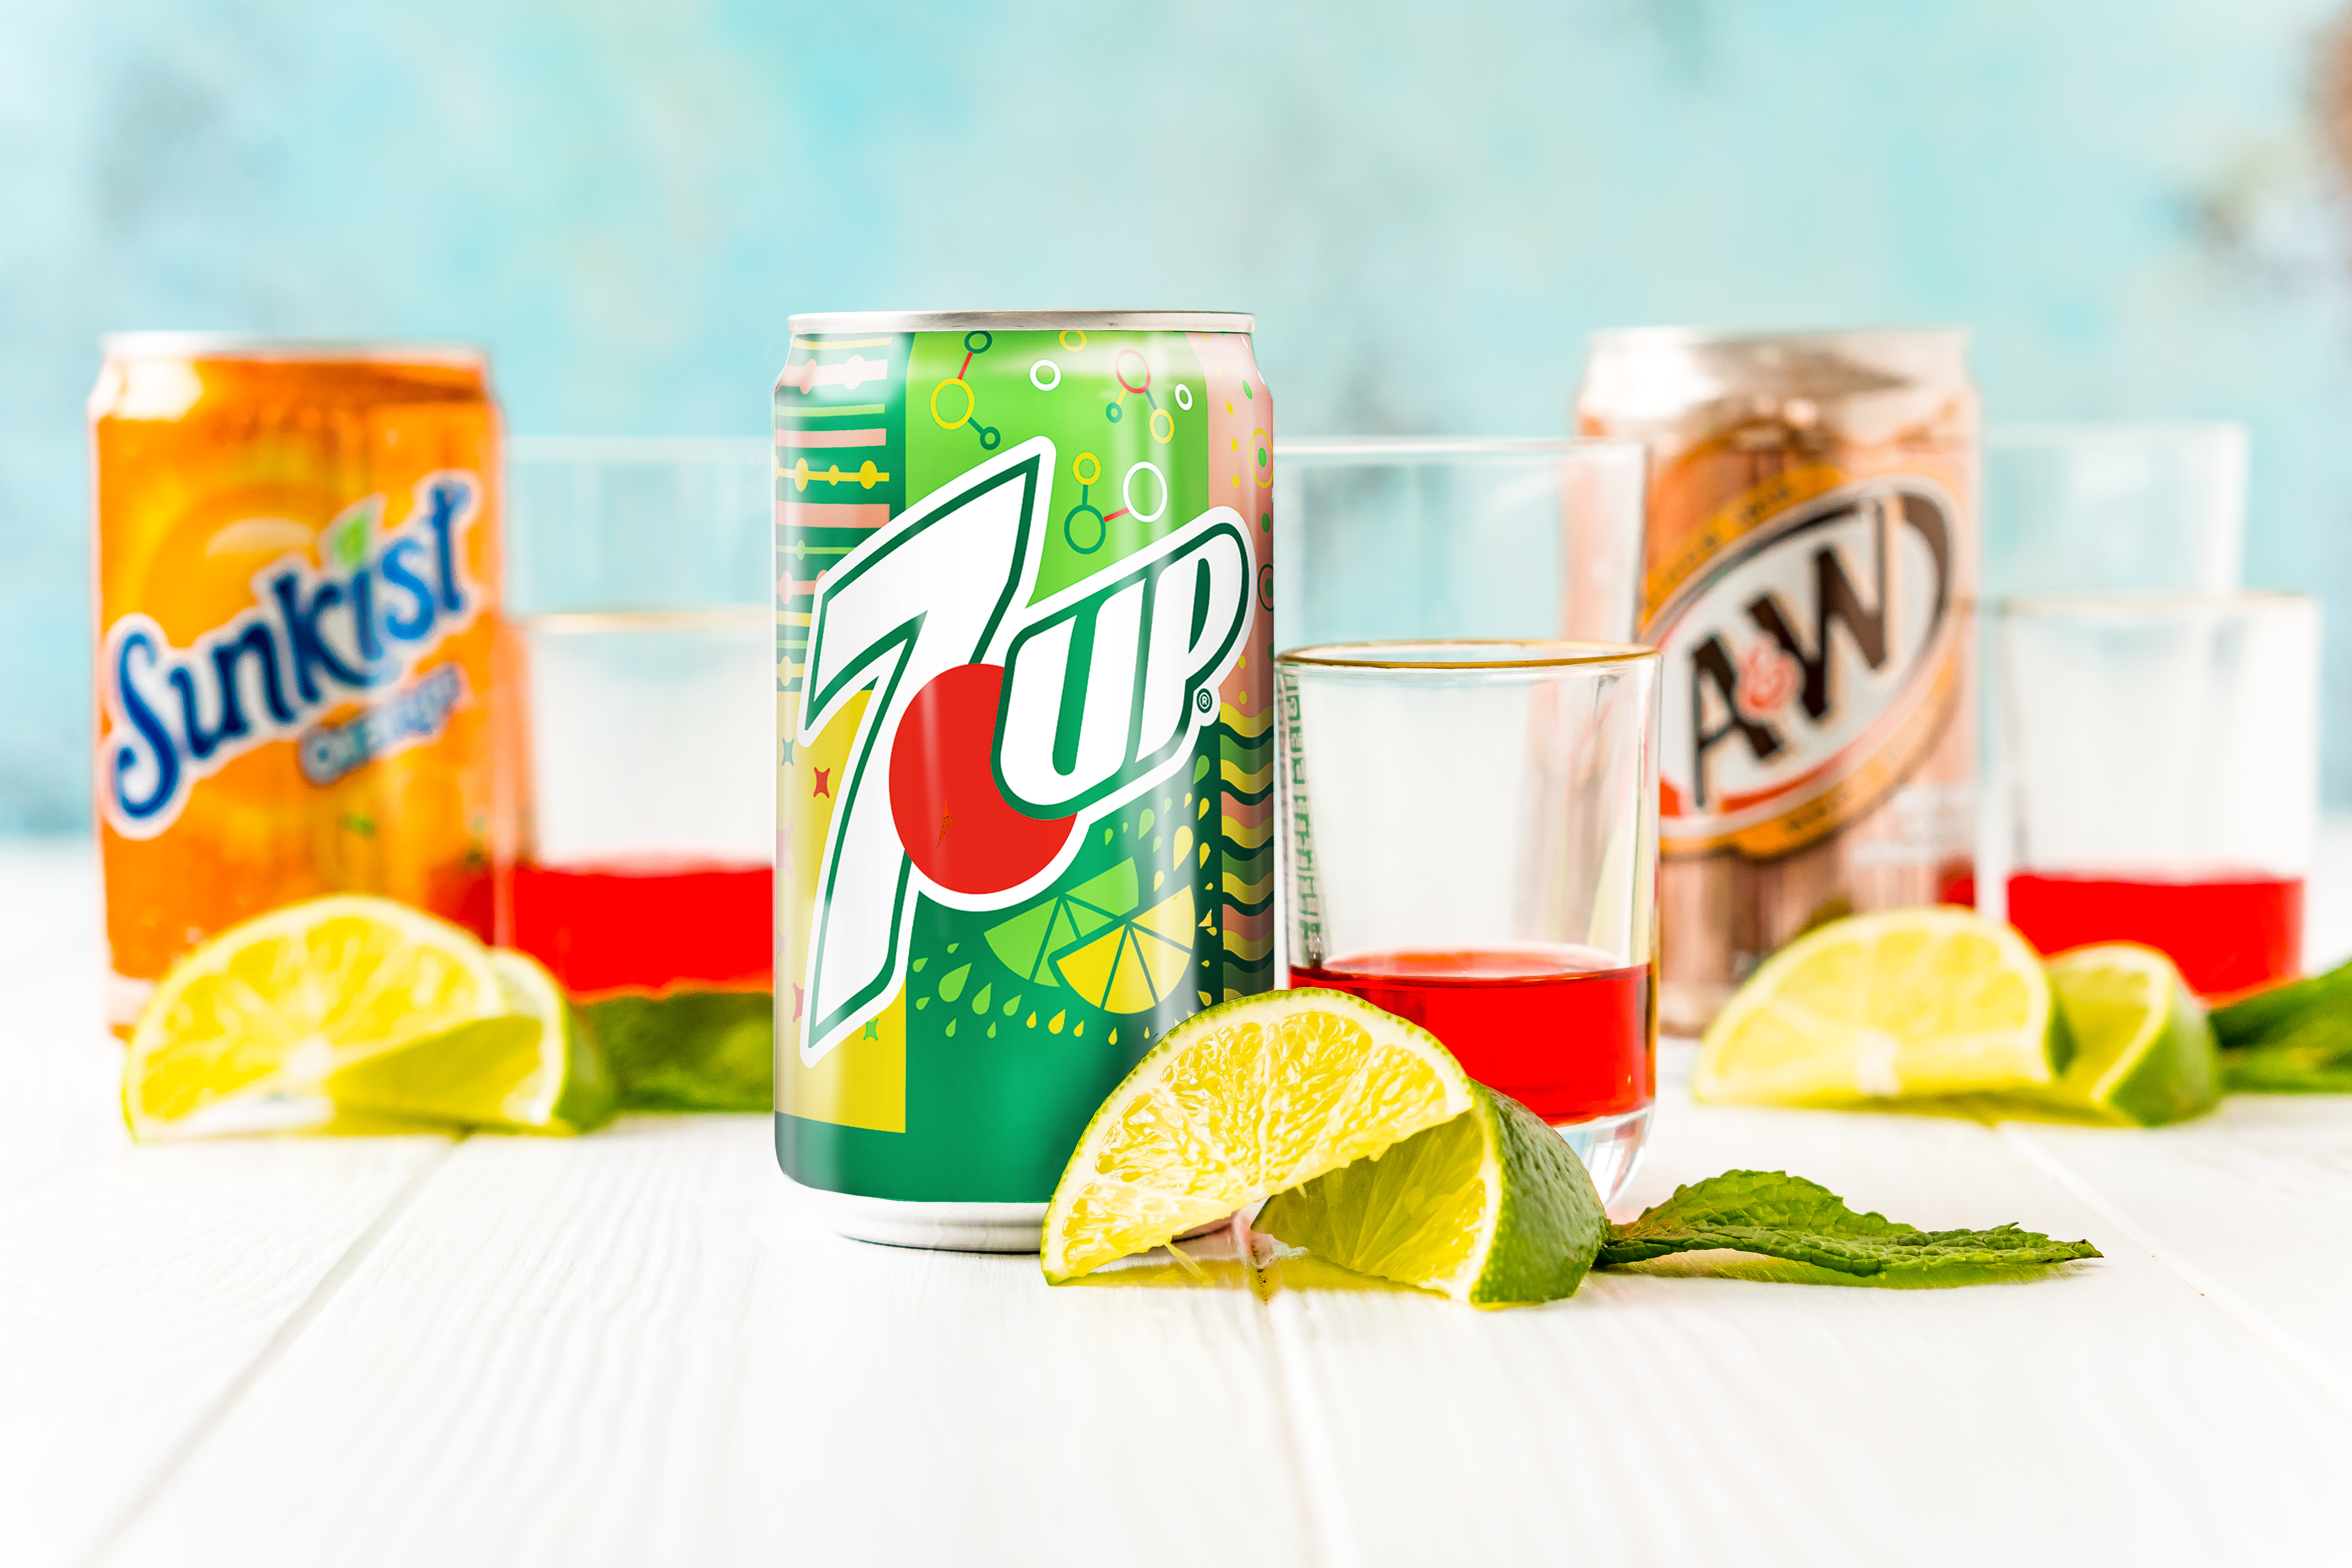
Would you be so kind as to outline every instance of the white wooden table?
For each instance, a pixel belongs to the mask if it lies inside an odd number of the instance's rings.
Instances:
[[[1230,1265],[1213,1285],[1044,1286],[1032,1258],[901,1251],[836,1239],[806,1220],[774,1168],[766,1118],[640,1119],[583,1141],[429,1137],[131,1148],[117,1121],[118,1050],[97,1026],[95,893],[82,850],[0,849],[0,1564],[212,1564],[1356,1563],[2347,1563],[2352,1543],[2352,1100],[2240,1098],[2198,1125],[2143,1133],[1881,1116],[1694,1109],[1669,1049],[1658,1133],[1626,1209],[1731,1165],[1795,1170],[1867,1206],[1928,1226],[2019,1223],[2101,1245],[2106,1258],[2037,1283],[1920,1292],[1598,1274],[1568,1303],[1489,1314],[1391,1289],[1247,1289]],[[2322,901],[2315,946],[2352,947],[2345,910]]]

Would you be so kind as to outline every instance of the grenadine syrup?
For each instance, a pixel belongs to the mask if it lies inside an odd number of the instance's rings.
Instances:
[[[2303,935],[2304,880],[2252,872],[2174,879],[2091,874],[2015,873],[2008,882],[2008,918],[2038,951],[2046,955],[2094,942],[2128,941],[2157,948],[2172,958],[2190,989],[2206,998],[2225,997],[2294,977],[2299,973]]]
[[[772,978],[772,868],[766,865],[729,865],[651,858],[552,868],[527,861],[515,867],[513,892],[515,944],[541,960],[575,996],[585,998],[619,990],[663,991],[677,986],[764,989]]]
[[[1344,990],[1426,1028],[1450,1049],[1474,1079],[1522,1102],[1554,1125],[1635,1111],[1650,1105],[1654,1090],[1654,972],[1651,965],[1630,966],[1597,950],[1572,946],[1528,944],[1457,950],[1385,952],[1344,956],[1319,967],[1293,967],[1291,984]]]

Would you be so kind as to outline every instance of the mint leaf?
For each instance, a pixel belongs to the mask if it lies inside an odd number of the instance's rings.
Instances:
[[[2261,1092],[2352,1092],[2352,963],[2326,973],[2274,987],[2209,1015],[2221,1054],[2223,1085],[2230,1090]]]
[[[2221,1058],[2222,1087],[2231,1092],[2282,1093],[2352,1093],[2352,1041],[2342,1045],[2324,1044],[2262,1047],[2225,1053]]]
[[[2224,1049],[2259,1048],[2282,1043],[2294,1035],[2317,1027],[2352,1047],[2352,961],[2325,973],[2270,988],[2231,1005],[2213,1009],[2208,1016],[2219,1045]]]
[[[773,1107],[772,994],[768,992],[681,990],[660,995],[617,994],[581,1005],[611,1060],[623,1110],[676,1111],[764,1111]]]
[[[1622,1266],[1689,1250],[1730,1249],[1812,1265],[1847,1275],[1874,1276],[1967,1267],[2009,1268],[2102,1256],[2089,1242],[2062,1242],[2008,1225],[1989,1230],[1926,1232],[1874,1213],[1857,1214],[1824,1186],[1784,1173],[1735,1171],[1685,1186],[1629,1224],[1612,1226],[1596,1262],[1599,1267]]]

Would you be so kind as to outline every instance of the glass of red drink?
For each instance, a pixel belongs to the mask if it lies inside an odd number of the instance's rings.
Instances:
[[[510,657],[527,711],[520,839],[503,880],[503,939],[546,963],[603,1034],[634,1103],[684,1109],[765,1109],[772,1037],[773,732],[761,719],[775,700],[767,447],[761,441],[524,440],[514,442]]]
[[[1429,1028],[1480,1082],[1519,1100],[1553,1124],[1584,1159],[1606,1200],[1629,1176],[1646,1134],[1654,1087],[1657,830],[1657,653],[1631,645],[1548,641],[1338,643],[1290,650],[1276,658],[1289,984],[1341,988]]]
[[[2248,592],[2208,595],[2024,596],[2002,605],[1998,629],[2014,867],[2007,881],[2007,917],[2044,954],[2098,942],[2136,941],[2167,952],[2200,996],[2224,999],[2295,976],[2301,970],[2305,879],[2312,859],[2317,826],[2319,621],[2315,604],[2297,595]]]

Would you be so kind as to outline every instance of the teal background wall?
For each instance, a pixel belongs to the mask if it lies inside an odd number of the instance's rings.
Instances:
[[[277,0],[0,0],[0,831],[73,830],[88,820],[87,484],[80,410],[103,330],[179,327],[481,340],[519,433],[760,434],[791,310],[913,305],[1173,305],[1255,310],[1284,431],[1555,432],[1592,327],[1674,321],[1745,327],[1927,321],[1969,324],[1990,417],[2233,416],[2254,431],[2249,579],[2320,591],[2330,602],[2330,710],[2352,705],[2352,237],[2314,102],[2334,0],[1492,0],[1080,5],[427,0],[367,7]],[[2328,732],[2330,798],[2352,800],[2352,722]]]

